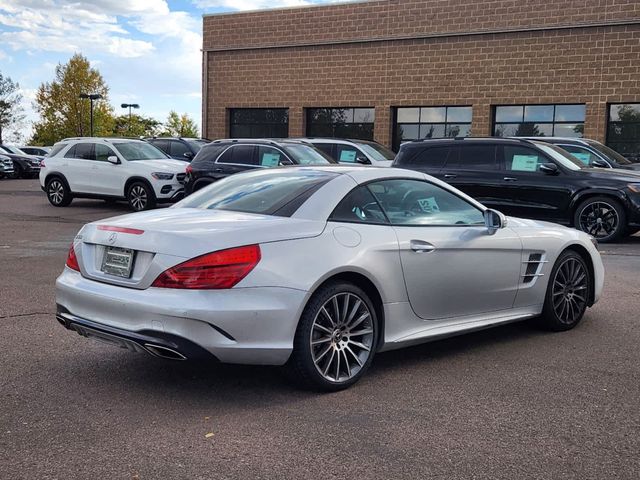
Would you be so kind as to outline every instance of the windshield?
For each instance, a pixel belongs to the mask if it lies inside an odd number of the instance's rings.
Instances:
[[[376,161],[389,161],[395,159],[395,154],[384,146],[374,142],[355,142],[368,156]]]
[[[592,141],[586,141],[590,146],[595,149],[609,159],[620,165],[629,165],[633,163],[619,153],[608,147],[598,142]]]
[[[332,163],[336,163],[334,160],[323,152],[311,146],[303,144],[287,143],[283,145],[286,147],[287,154],[288,152],[298,164],[305,165],[320,165]]]
[[[174,206],[176,208],[195,208],[233,211],[247,213],[278,215],[278,211],[306,192],[317,189],[337,175],[336,173],[294,168],[282,169],[237,174],[218,181],[210,186],[197,192]]]
[[[210,142],[204,140],[194,139],[188,139],[190,140],[186,140],[186,141],[196,154],[204,145],[205,145]]]
[[[584,166],[579,160],[568,152],[554,145],[535,142],[537,147],[539,148],[559,163],[564,167],[570,170],[581,170]]]
[[[123,157],[128,161],[149,160],[162,159],[166,159],[167,157],[164,153],[154,146],[148,143],[139,141],[132,141],[130,142],[116,142],[114,145]]]

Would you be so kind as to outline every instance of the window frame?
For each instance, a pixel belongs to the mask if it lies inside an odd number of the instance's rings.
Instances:
[[[229,150],[232,148],[242,146],[250,146],[255,148],[253,154],[256,160],[259,161],[258,154],[258,147],[267,147],[272,148],[279,151],[283,156],[285,158],[297,165],[297,163],[292,161],[290,157],[281,149],[276,146],[272,145],[252,143],[236,143],[229,146],[220,152],[215,159],[215,164],[224,165],[228,165],[245,167],[262,168],[275,168],[267,166],[261,165],[259,164],[261,163],[251,164],[229,163],[225,162],[219,162],[220,158]]]
[[[532,150],[540,157],[546,160],[544,163],[553,163],[559,168],[561,172],[565,173],[565,168],[544,152],[538,150],[528,145],[518,145],[504,144],[502,145],[498,145],[497,156],[498,173],[506,175],[546,175],[538,169],[534,171],[512,170],[506,168],[507,164],[506,161],[505,148],[509,147],[516,148],[522,148]]]
[[[486,228],[485,224],[435,224],[431,225],[409,224],[395,224],[391,222],[385,210],[376,196],[369,188],[370,184],[394,180],[415,181],[431,185],[441,189],[463,201],[480,212],[484,218],[484,212],[489,209],[480,204],[477,206],[456,192],[431,181],[424,179],[409,177],[386,177],[386,178],[370,180],[357,185],[344,195],[336,205],[327,219],[327,222],[332,221],[336,223],[344,223],[360,225],[370,225],[392,227],[415,227],[426,228],[441,227],[450,228],[448,227]],[[333,216],[341,202],[355,190],[361,187],[366,187],[371,195],[375,200],[386,219],[387,223],[381,223],[339,220],[334,220]]]
[[[372,133],[371,138],[356,138],[363,140],[374,140],[375,134],[375,106],[335,106],[331,107],[305,107],[305,136],[308,138],[322,138],[327,136],[313,135],[310,131],[310,127],[313,125],[322,125],[331,127],[331,138],[354,138],[353,136],[347,137],[341,137],[336,135],[336,126],[340,125],[344,125],[348,126],[353,125],[370,125]],[[333,117],[333,110],[352,110],[354,120],[350,122],[345,122],[339,123],[331,121],[329,122],[313,122],[311,119],[314,110],[326,110],[330,111],[330,117]],[[365,109],[373,111],[373,119],[369,122],[355,122],[355,109]]]
[[[551,125],[551,137],[557,136],[562,137],[567,135],[557,135],[555,129],[556,125],[563,125],[582,124],[583,130],[580,136],[572,137],[577,139],[584,138],[584,127],[586,123],[586,103],[558,103],[534,104],[524,103],[522,104],[504,104],[492,105],[492,128],[491,132],[493,136],[501,138],[517,137],[515,135],[503,136],[498,136],[496,128],[500,125],[527,124],[532,124]],[[582,121],[555,121],[557,107],[563,107],[566,106],[585,106],[585,114]],[[525,121],[525,117],[526,107],[553,107],[553,121]],[[522,107],[522,121],[497,121],[497,115],[499,107]],[[523,137],[532,136],[530,135],[524,135]],[[545,136],[539,137],[544,138]]]
[[[455,125],[469,125],[469,133],[470,135],[473,121],[473,105],[426,105],[414,106],[397,106],[393,107],[393,125],[392,146],[395,151],[398,151],[401,145],[398,133],[398,127],[401,125],[408,125],[417,126],[419,133],[421,125],[442,125],[444,128],[445,135],[441,137],[431,137],[428,139],[434,139],[441,138],[445,139],[450,138],[459,138],[457,137],[446,136],[448,126]],[[422,109],[426,109],[429,108],[445,108],[445,117],[444,122],[422,122]],[[449,112],[449,108],[467,108],[471,109],[471,120],[468,122],[452,122],[448,121]],[[418,122],[398,122],[398,114],[400,109],[409,109],[411,108],[415,108],[419,109],[419,113]],[[416,139],[407,139],[406,142],[421,140],[423,138],[418,138]],[[469,137],[466,135],[461,138]]]
[[[264,136],[260,135],[250,135],[247,137],[234,136],[234,126],[242,125],[243,126],[248,126],[251,132],[253,127],[262,126],[269,126],[270,133],[273,133],[272,127],[286,125],[286,135],[283,136],[271,135],[266,136],[269,138],[289,138],[289,107],[258,107],[254,108],[250,107],[233,107],[228,109],[228,118],[229,138],[260,138]],[[234,113],[240,111],[275,111],[280,110],[284,112],[285,116],[285,122],[234,122]]]
[[[612,145],[636,144],[640,145],[640,121],[636,122],[631,122],[615,121],[611,120],[611,110],[613,106],[628,105],[637,105],[640,109],[640,100],[636,101],[628,102],[617,102],[607,103],[607,107],[606,116],[607,120],[606,129],[605,145],[614,150],[626,158],[628,158],[629,153],[625,154],[621,152]],[[636,141],[616,141],[611,139],[611,127],[618,125],[638,125],[639,135]],[[640,155],[640,148],[636,155]]]

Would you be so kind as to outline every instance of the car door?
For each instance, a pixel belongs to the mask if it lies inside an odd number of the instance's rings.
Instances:
[[[500,208],[495,195],[496,188],[502,184],[503,176],[499,170],[498,159],[498,149],[497,144],[488,141],[476,142],[465,140],[461,140],[458,145],[454,146],[438,176],[443,180],[464,192],[483,204],[492,208]]]
[[[127,177],[126,168],[122,163],[116,164],[110,162],[106,159],[111,156],[119,157],[115,151],[107,145],[96,143],[94,146],[94,158],[92,168],[93,174],[96,180],[93,193],[110,196],[124,196],[124,187]]]
[[[209,172],[209,176],[215,180],[224,178],[230,175],[258,167],[257,162],[256,149],[256,145],[233,145],[219,156],[211,172]]]
[[[74,144],[64,155],[65,161],[62,172],[65,176],[72,192],[87,193],[95,193],[95,176],[92,171],[94,154],[94,145],[91,141]]]
[[[406,289],[411,306],[417,316],[425,320],[440,320],[511,309],[517,293],[521,269],[522,242],[516,233],[507,227],[491,232],[486,228],[482,210],[457,194],[433,183],[414,179],[390,179],[372,183],[367,186],[381,207],[397,235]]]
[[[496,189],[496,200],[491,205],[506,214],[528,218],[564,223],[569,221],[567,215],[573,191],[567,173],[541,151],[527,146],[513,145],[503,145],[499,149],[502,180],[500,187]],[[546,173],[540,167],[544,164],[551,164],[558,167],[554,174]]]

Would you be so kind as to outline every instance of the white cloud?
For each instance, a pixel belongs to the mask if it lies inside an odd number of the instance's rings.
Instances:
[[[303,6],[311,4],[316,2],[305,0],[195,0],[194,4],[201,8],[226,8],[234,10],[254,10],[272,8]]]

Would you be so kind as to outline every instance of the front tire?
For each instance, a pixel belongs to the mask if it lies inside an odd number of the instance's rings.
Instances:
[[[540,319],[543,326],[552,331],[564,331],[574,328],[582,319],[587,307],[593,280],[589,269],[584,259],[576,252],[572,250],[566,250],[558,258],[552,270],[547,288],[543,311]]]
[[[627,226],[626,223],[626,214],[624,208],[617,200],[607,197],[600,196],[586,199],[578,207],[575,212],[574,219],[574,224],[576,228],[585,232],[593,236],[601,243],[613,242],[625,234]]]
[[[46,185],[46,192],[49,202],[56,207],[66,207],[72,202],[73,197],[68,187],[64,181],[58,177],[49,179]]]
[[[292,376],[305,388],[330,392],[345,389],[357,382],[364,374],[373,360],[379,335],[378,321],[374,307],[366,293],[355,285],[345,282],[332,282],[322,287],[314,294],[305,308],[300,320],[294,341],[294,349],[288,365]]]
[[[135,182],[130,185],[127,194],[127,200],[131,209],[137,212],[151,209],[155,207],[156,201],[155,194],[149,186],[142,182]]]

